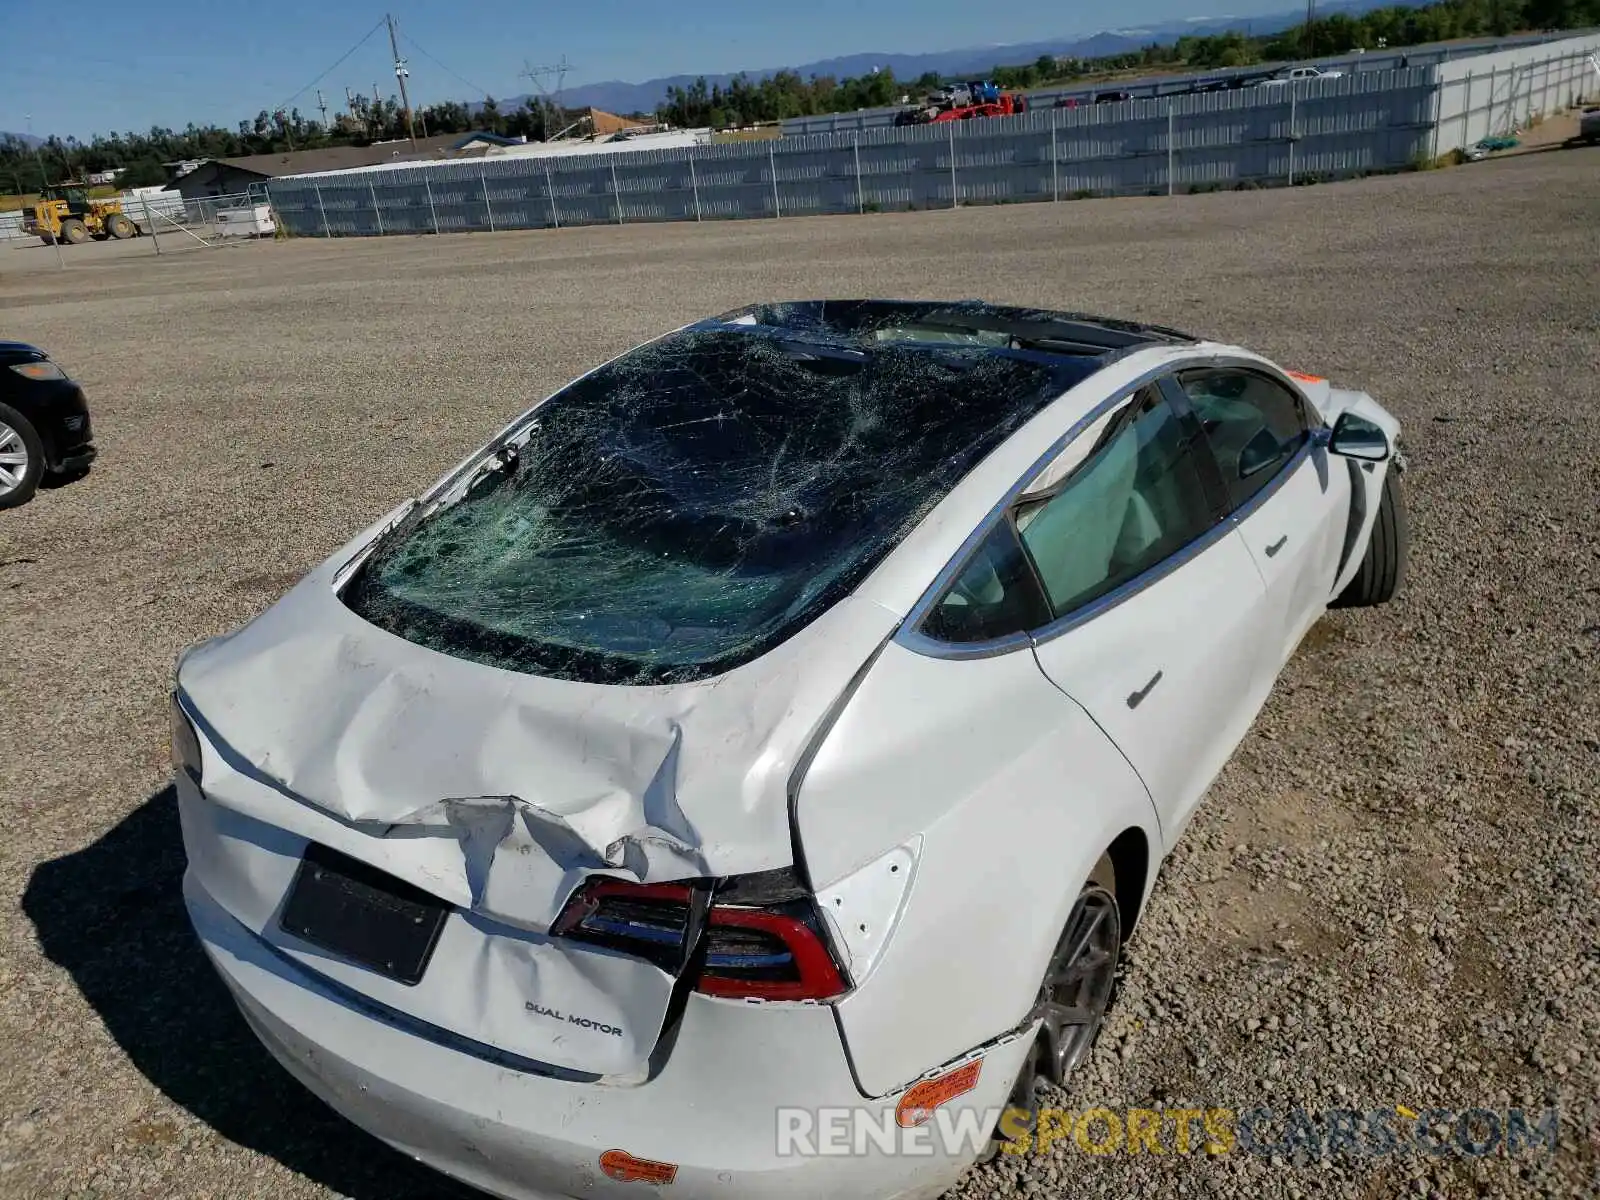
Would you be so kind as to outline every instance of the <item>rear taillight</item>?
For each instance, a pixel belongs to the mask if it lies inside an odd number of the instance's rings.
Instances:
[[[716,997],[779,1000],[827,1000],[844,993],[846,983],[822,936],[814,904],[804,891],[770,875],[730,881],[713,889],[709,883],[635,884],[611,878],[592,879],[568,901],[552,933],[646,958],[671,973],[692,972],[695,990]]]
[[[643,957],[675,975],[682,969],[686,958],[691,909],[697,897],[692,886],[678,883],[643,885],[604,877],[591,880],[568,900],[551,933]]]
[[[773,911],[717,905],[712,908],[706,933],[706,956],[696,989],[706,994],[725,997],[755,997],[774,1000],[826,1000],[845,992],[843,977],[816,929],[802,917]]]

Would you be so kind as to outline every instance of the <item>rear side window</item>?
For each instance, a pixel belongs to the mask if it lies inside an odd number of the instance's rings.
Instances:
[[[345,590],[344,603],[368,621],[433,650],[512,670],[597,683],[643,684],[698,680],[747,662],[789,637],[849,591],[975,464],[1035,413],[1095,368],[1091,359],[1043,363],[984,346],[825,345],[751,333],[691,331],[643,348],[573,384],[538,408],[519,445],[486,466],[454,504],[404,522],[382,541]]]
[[[957,579],[932,610],[922,628],[928,637],[951,643],[971,643],[998,639],[1047,624],[1051,616],[1011,523],[1003,520],[968,560]]]
[[[1275,478],[1282,466],[1299,451],[1310,435],[1301,398],[1276,381],[1251,371],[1233,368],[1210,368],[1179,373],[1178,379],[1206,433],[1234,507],[1242,505]]]
[[[1063,617],[1145,572],[1210,529],[1214,521],[1193,453],[1178,418],[1154,386],[1142,390],[1101,433],[1097,444],[1048,497],[1019,507],[1015,523],[1056,618]]]

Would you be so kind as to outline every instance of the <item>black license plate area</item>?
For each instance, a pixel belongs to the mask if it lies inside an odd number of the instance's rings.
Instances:
[[[314,842],[307,848],[280,916],[280,928],[304,941],[411,987],[422,979],[451,907],[448,903],[378,869]]]

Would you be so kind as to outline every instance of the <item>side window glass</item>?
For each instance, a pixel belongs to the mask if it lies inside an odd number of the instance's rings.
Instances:
[[[976,550],[954,583],[927,617],[922,630],[927,636],[946,642],[965,643],[991,640],[1038,627],[1050,619],[1030,567],[1009,521],[1003,521]]]
[[[1309,436],[1301,399],[1278,383],[1260,374],[1233,368],[1210,368],[1179,373],[1178,379],[1204,429],[1235,508],[1245,503],[1277,475],[1279,468],[1300,449]]]
[[[1092,449],[1056,487],[1053,495],[1018,506],[1016,526],[1045,590],[1054,616],[1061,617],[1141,574],[1207,531],[1214,522],[1194,456],[1180,423],[1155,386],[1142,390],[1102,431]]]

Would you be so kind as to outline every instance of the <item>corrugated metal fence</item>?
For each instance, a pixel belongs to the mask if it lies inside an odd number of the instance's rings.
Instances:
[[[1330,56],[1317,59],[1318,65],[1350,73],[1394,70],[1458,62],[1512,48],[1531,50],[1537,58],[1549,56],[1548,44],[1568,39],[1568,34],[1527,34],[1499,39],[1486,39]],[[1192,73],[1029,90],[1027,96],[1031,107],[1047,107],[1060,99],[1073,98],[1081,104],[1092,103],[1094,95],[1111,90],[1127,91],[1136,99],[1158,98],[1191,91],[1197,83],[1247,76],[1297,64],[1283,62]],[[789,118],[780,123],[783,136],[830,132],[845,132],[892,126],[903,105],[843,113]]]
[[[1266,181],[1349,174],[1407,163],[1427,149],[1434,94],[1425,70],[1378,72],[1291,88],[1208,94],[1072,109],[1034,111],[1019,117],[613,155],[552,159],[477,160],[273,181],[267,189],[281,221],[295,234],[338,236],[552,227],[583,224],[726,219],[953,207],[958,204],[1026,202],[1087,195],[1162,194]]]
[[[1540,47],[1529,47],[1442,64],[1437,70],[1439,85],[1436,154],[1471,146],[1486,137],[1507,135],[1527,126],[1533,118],[1575,105],[1583,97],[1600,97],[1600,34],[1568,41],[1566,54],[1553,59]]]
[[[1168,194],[1266,184],[1289,184],[1405,167],[1440,153],[1438,116],[1450,112],[1437,66],[1379,71],[1277,87],[1178,96],[1072,109],[1044,109],[1013,117],[613,155],[462,161],[276,180],[267,189],[282,225],[297,236],[342,236],[542,228],[592,224],[732,219],[920,209],[1069,199],[1091,195]],[[1581,80],[1590,46],[1546,47],[1541,76],[1549,86],[1518,94],[1540,111],[1570,100]]]

